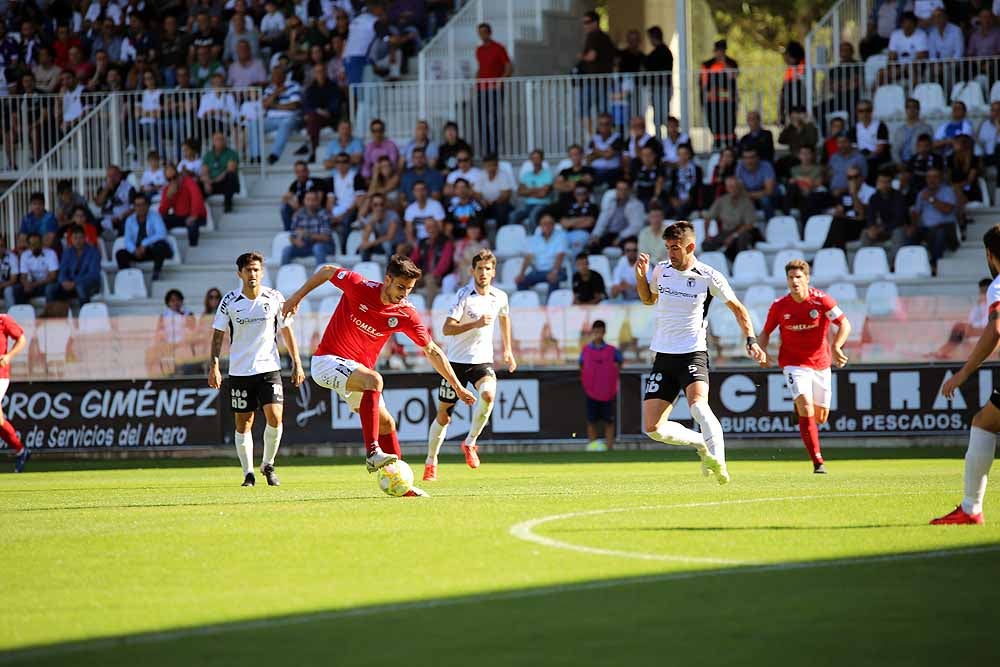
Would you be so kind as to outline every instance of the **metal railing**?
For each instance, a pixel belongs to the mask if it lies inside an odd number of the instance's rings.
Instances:
[[[875,0],[839,0],[827,13],[824,17],[815,23],[806,38],[805,46],[808,62],[821,65],[840,63],[839,45],[844,42],[852,44],[856,49],[866,33],[867,23]]]

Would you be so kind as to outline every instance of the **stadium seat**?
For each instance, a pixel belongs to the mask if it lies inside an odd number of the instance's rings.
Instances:
[[[373,261],[369,261],[365,262],[360,262],[353,267],[353,270],[358,273],[364,278],[369,281],[382,282],[384,279],[385,273],[379,264]]]
[[[931,267],[928,253],[925,247],[920,245],[908,245],[900,248],[895,257],[895,271],[890,278],[897,279],[906,279],[927,278],[931,276]]]
[[[727,259],[724,253],[717,251],[711,251],[698,255],[698,260],[717,270],[727,278],[731,278]]]
[[[33,331],[36,325],[36,315],[34,307],[29,304],[23,304],[19,305],[13,305],[8,308],[7,314],[15,320],[21,327],[27,331]]]
[[[519,273],[523,263],[523,257],[518,256],[509,258],[503,261],[499,273],[500,278],[499,282],[509,289],[512,290],[516,289],[515,279]]]
[[[1000,101],[1000,80],[997,80],[992,86],[990,90],[990,103]]]
[[[329,281],[325,281],[309,294],[310,298],[322,299],[335,294],[339,294],[342,292],[339,288]],[[321,267],[317,267],[317,272]]]
[[[362,260],[358,250],[361,242],[361,230],[352,230],[349,234],[346,240],[345,247],[342,252],[336,254],[334,262],[337,266],[353,267]]]
[[[737,287],[747,287],[755,284],[767,282],[770,278],[764,253],[759,250],[745,250],[737,254],[733,264],[732,275],[732,284]]]
[[[588,327],[596,320],[600,320],[604,321],[606,328],[606,338],[608,342],[614,345],[619,345],[622,343],[621,338],[621,331],[626,320],[629,312],[627,308],[624,304],[605,301],[598,305],[591,308]]]
[[[81,333],[101,333],[110,332],[112,328],[108,308],[104,303],[88,303],[81,306],[79,313],[79,329]]]
[[[510,297],[512,338],[524,349],[536,350],[540,348],[541,335],[547,321],[537,292],[532,290],[514,292]],[[499,332],[499,326],[495,330]]]
[[[868,288],[865,301],[866,310],[869,315],[882,317],[894,314],[897,308],[899,296],[898,289],[895,283],[887,281],[880,281],[871,284]]]
[[[713,152],[708,159],[703,172],[703,183],[709,186],[712,182],[713,173],[721,160],[721,152]]]
[[[947,116],[950,112],[942,87],[937,83],[923,83],[916,86],[913,90],[911,96],[917,100],[920,104],[920,115],[924,118],[941,118]]]
[[[812,281],[817,284],[829,284],[833,282],[850,279],[851,276],[844,251],[838,248],[824,248],[817,251],[812,268]]]
[[[842,305],[842,310],[847,318],[851,325],[851,332],[848,339],[848,343],[860,343],[863,338],[867,316],[866,305],[859,303],[850,303]]]
[[[702,218],[695,218],[690,221],[694,229],[696,240],[695,252],[699,252],[702,244],[705,239],[706,229],[706,221]],[[664,221],[664,227],[666,227],[674,221]]]
[[[46,358],[46,363],[60,362],[65,364],[66,358],[66,350],[72,333],[72,329],[69,318],[45,318],[38,327],[35,334],[39,345],[39,349]]]
[[[569,158],[564,158],[559,162],[553,175],[553,176],[557,176],[564,170],[572,167],[572,160]]]
[[[540,306],[540,300],[538,294],[532,290],[524,290],[512,293],[509,298],[509,304],[511,308],[534,308]]]
[[[856,282],[866,283],[886,279],[891,273],[886,252],[883,247],[862,247],[855,253],[852,278]]]
[[[336,309],[341,299],[341,293],[323,298],[317,311],[317,317],[328,319]]]
[[[117,252],[125,248],[125,241],[124,237],[119,237],[113,242],[110,257],[104,258],[102,260],[102,269],[106,271],[115,271],[118,267],[117,261],[115,259]]]
[[[966,209],[989,208],[991,205],[991,200],[989,191],[989,187],[985,178],[981,177],[978,180],[979,187],[983,195],[983,201],[980,202],[976,201],[970,201],[966,203]]]
[[[590,270],[600,274],[604,280],[606,288],[610,291],[612,284],[612,269],[609,258],[601,254],[590,254],[588,259]]]
[[[770,284],[782,288],[787,285],[787,280],[785,270],[785,266],[791,261],[795,259],[804,259],[804,253],[798,249],[786,249],[778,252],[775,256],[772,263],[772,270]]]
[[[713,305],[709,310],[709,325],[711,333],[719,339],[719,343],[722,348],[730,348],[744,344],[744,333],[732,313],[727,307]]]
[[[803,241],[798,244],[798,247],[804,250],[810,251],[822,248],[826,240],[833,219],[831,215],[821,214],[811,216],[806,222]]]
[[[427,311],[427,304],[426,299],[423,294],[417,293],[412,293],[406,298],[416,310],[422,315]]]
[[[769,285],[756,284],[749,287],[744,296],[743,303],[747,308],[762,307],[760,306],[769,307],[777,297],[775,288]]]
[[[765,252],[797,247],[801,240],[799,234],[799,228],[797,220],[791,216],[775,216],[768,221],[765,233],[766,240],[757,244],[756,248]]]
[[[272,240],[272,244],[270,258],[274,263],[280,263],[284,248],[290,246],[290,232],[283,231],[276,234]]]
[[[857,303],[861,301],[856,287],[854,284],[846,282],[838,282],[831,285],[825,290],[833,299],[839,303]]]
[[[965,81],[963,82],[958,82],[952,87],[951,96],[951,102],[962,101],[965,105],[969,116],[988,114],[989,108],[984,98],[983,90],[977,82],[973,81]]]
[[[523,254],[527,236],[524,226],[513,224],[509,224],[504,226],[497,230],[496,236],[495,253],[499,260],[505,260],[512,257],[519,257]]]
[[[905,93],[902,86],[894,84],[880,86],[875,93],[873,103],[873,116],[884,121],[899,120],[905,117]]]
[[[440,293],[435,296],[431,308],[434,311],[449,311],[455,303],[455,294],[444,294]]]
[[[299,264],[288,264],[280,268],[277,277],[276,289],[287,298],[300,288],[308,279],[308,275],[305,267]]]
[[[299,303],[298,309],[292,321],[292,327],[299,347],[308,349],[310,347],[313,333],[315,329],[315,315],[308,299],[305,299]]]
[[[551,292],[548,299],[547,305],[551,307],[554,306],[568,306],[572,305],[574,296],[572,290],[568,289],[556,289]]]
[[[137,268],[129,268],[117,272],[115,276],[114,285],[114,300],[145,299],[148,295],[142,271]]]
[[[176,238],[169,234],[165,240],[172,251],[172,256],[168,259],[165,260],[164,265],[169,266],[178,266],[182,264],[183,260],[181,251]]]
[[[864,63],[864,77],[867,90],[874,88],[879,71],[885,68],[888,62],[888,54],[885,53],[871,55]]]

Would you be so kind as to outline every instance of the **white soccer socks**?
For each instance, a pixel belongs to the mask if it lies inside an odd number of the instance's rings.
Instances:
[[[654,440],[668,445],[692,447],[698,450],[706,450],[706,445],[702,435],[676,422],[665,420],[660,422],[655,430],[646,432],[647,436]]]
[[[710,453],[721,463],[725,464],[725,452],[723,431],[720,422],[706,402],[698,402],[690,407],[691,413],[701,430],[703,439]]]
[[[996,434],[990,432],[973,425],[970,430],[969,445],[965,457],[963,510],[970,515],[982,513],[988,475],[995,456],[996,440]]]
[[[438,454],[446,437],[447,429],[447,425],[442,425],[434,418],[429,430],[428,449],[427,457],[425,463],[429,465],[436,465],[438,460]]]
[[[477,402],[473,414],[469,433],[466,439],[466,444],[471,447],[476,445],[478,438],[481,434],[490,418],[494,405],[493,401],[488,402],[480,398]]]
[[[276,427],[267,425],[264,431],[263,437],[264,445],[264,451],[262,465],[273,465],[276,454],[280,444],[280,440],[283,432],[283,428],[280,424]]]
[[[253,472],[253,440],[252,431],[248,430],[246,434],[236,431],[234,438],[235,445],[240,462],[242,466],[244,475],[249,474]]]

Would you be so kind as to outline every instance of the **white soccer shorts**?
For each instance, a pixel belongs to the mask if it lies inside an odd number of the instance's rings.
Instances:
[[[830,368],[819,370],[802,366],[787,366],[783,370],[787,385],[794,399],[803,396],[815,406],[830,408],[832,388],[832,376]]]
[[[319,385],[334,391],[346,402],[351,409],[356,412],[359,408],[363,392],[346,390],[347,380],[355,370],[364,365],[359,362],[334,355],[312,356],[310,370],[313,380]],[[384,398],[380,397],[380,405],[385,406]]]

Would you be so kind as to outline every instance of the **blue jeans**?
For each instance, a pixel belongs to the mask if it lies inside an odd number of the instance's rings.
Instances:
[[[247,138],[247,147],[249,158],[258,160],[261,156],[260,143],[260,136],[259,121],[255,120],[247,120],[245,131]]]
[[[535,285],[543,282],[547,282],[549,287],[549,293],[558,288],[560,281],[565,279],[566,273],[564,268],[560,268],[555,282],[549,280],[548,275],[551,270],[532,270],[526,273],[522,279],[516,283],[518,290],[526,290],[530,289]]]
[[[775,215],[775,197],[768,196],[764,196],[755,201],[755,206],[764,212],[765,216],[765,220],[770,220]]]
[[[98,291],[100,284],[100,280],[96,279],[88,282],[80,281],[76,281],[74,291],[68,291],[63,288],[60,282],[56,282],[48,284],[45,289],[45,296],[47,302],[70,300],[74,298],[78,299],[81,305],[88,303],[93,295]]]
[[[569,248],[569,256],[574,258],[580,253],[585,251],[589,243],[591,235],[589,231],[578,229],[572,229],[567,234],[567,241]]]
[[[368,63],[367,57],[363,56],[353,56],[344,59],[344,67],[348,85],[360,83],[362,82],[365,67]]]
[[[318,242],[314,243],[308,243],[301,247],[293,245],[285,247],[282,252],[282,265],[290,264],[294,258],[313,256],[316,260],[317,265],[325,263],[327,256],[333,253],[334,249],[332,244],[327,242]]]
[[[532,234],[537,226],[538,220],[542,212],[548,204],[524,204],[513,213],[510,219],[512,224],[518,224],[524,226],[526,231],[529,236]]]
[[[292,219],[295,211],[287,204],[283,204],[281,208],[281,216],[284,230],[289,232],[292,228]]]
[[[283,151],[292,131],[298,127],[300,120],[297,115],[278,118],[266,118],[264,122],[264,132],[276,132],[275,142],[271,149],[270,154],[280,158]],[[251,148],[251,156],[253,152]]]

